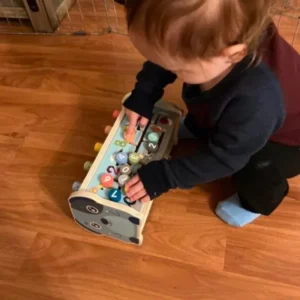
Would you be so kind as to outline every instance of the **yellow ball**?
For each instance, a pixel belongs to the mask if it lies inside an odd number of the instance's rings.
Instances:
[[[99,143],[96,143],[94,147],[94,151],[99,152],[101,149],[103,145],[104,144],[97,142]]]

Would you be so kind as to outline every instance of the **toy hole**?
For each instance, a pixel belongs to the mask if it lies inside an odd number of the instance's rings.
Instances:
[[[104,225],[111,226],[112,225],[111,222],[104,218],[102,218],[101,221]]]

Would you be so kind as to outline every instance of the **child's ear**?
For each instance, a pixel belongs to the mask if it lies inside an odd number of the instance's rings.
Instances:
[[[224,48],[222,55],[227,57],[230,62],[233,63],[237,63],[241,61],[247,54],[247,48],[245,44],[238,44],[226,48],[225,50]]]

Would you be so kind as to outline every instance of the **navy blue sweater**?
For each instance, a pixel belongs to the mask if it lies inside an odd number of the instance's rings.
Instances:
[[[151,162],[139,170],[140,177],[151,199],[155,198],[167,191],[178,187],[185,189],[199,184],[208,182],[234,174],[245,166],[252,155],[264,147],[274,133],[281,128],[285,119],[285,109],[281,87],[273,72],[266,64],[262,63],[256,66],[248,66],[251,58],[247,57],[234,68],[228,76],[210,90],[202,91],[199,85],[184,84],[182,94],[184,100],[188,108],[188,114],[186,120],[186,126],[203,141],[196,152],[192,155],[174,159]],[[137,76],[137,83],[129,99],[125,102],[124,106],[150,119],[154,104],[162,97],[165,85],[175,82],[176,75],[148,61],[144,65],[142,70]]]

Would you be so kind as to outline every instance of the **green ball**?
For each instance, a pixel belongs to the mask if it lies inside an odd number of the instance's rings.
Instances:
[[[140,155],[137,153],[131,153],[129,156],[129,162],[133,165],[138,164],[140,161]]]
[[[85,171],[89,171],[90,167],[91,169],[92,163],[93,162],[88,161],[87,160],[84,164],[84,169]]]
[[[151,142],[158,143],[159,139],[159,135],[155,132],[150,132],[152,133],[149,133],[147,137],[149,142]]]

